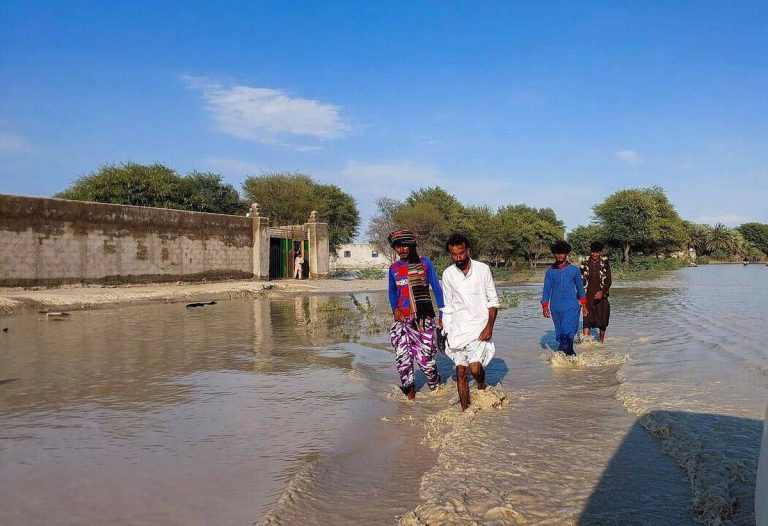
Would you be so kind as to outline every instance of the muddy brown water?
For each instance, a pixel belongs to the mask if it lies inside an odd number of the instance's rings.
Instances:
[[[396,376],[385,334],[362,335],[357,342],[342,342],[335,324],[319,315],[329,298],[320,296],[223,302],[198,309],[186,309],[183,304],[141,306],[77,312],[64,322],[33,315],[15,315],[3,319],[9,331],[0,335],[0,524],[367,524],[476,522],[491,524],[687,524],[725,514],[735,524],[749,524],[761,426],[768,395],[768,357],[759,326],[768,318],[768,268],[754,266],[683,269],[651,282],[617,284],[612,297],[614,312],[606,346],[583,343],[576,362],[552,355],[552,322],[540,317],[537,286],[511,287],[523,297],[520,307],[502,311],[495,331],[498,353],[487,374],[512,400],[504,409],[478,413],[473,420],[447,419],[436,429],[448,439],[425,444],[425,426],[457,411],[451,386],[434,395],[420,391],[416,403],[405,403],[394,387]],[[452,367],[442,356],[439,368],[449,383]],[[383,294],[368,295],[383,310],[386,300]]]

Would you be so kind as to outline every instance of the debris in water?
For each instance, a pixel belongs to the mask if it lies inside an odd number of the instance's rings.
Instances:
[[[50,311],[45,313],[48,319],[55,321],[61,321],[67,319],[71,316],[69,312],[63,311]]]
[[[218,302],[214,301],[209,301],[207,302],[199,302],[191,303],[186,305],[187,308],[191,308],[202,307],[208,305],[214,305]]]

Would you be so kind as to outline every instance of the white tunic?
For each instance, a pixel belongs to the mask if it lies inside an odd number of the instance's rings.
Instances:
[[[451,349],[463,349],[477,339],[488,322],[488,308],[500,306],[490,269],[486,264],[472,259],[470,269],[466,277],[463,272],[454,265],[447,268],[442,274],[445,306],[442,310],[444,329],[447,335],[448,345]]]

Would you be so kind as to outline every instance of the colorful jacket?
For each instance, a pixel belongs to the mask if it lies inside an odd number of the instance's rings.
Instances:
[[[389,279],[389,298],[391,307],[393,311],[399,309],[404,317],[413,317],[412,304],[408,282],[408,273],[409,265],[406,261],[398,260],[390,266],[388,273]],[[426,281],[431,285],[439,309],[445,307],[444,302],[443,293],[437,273],[431,261],[425,257],[421,257],[421,264],[424,269]],[[440,315],[442,318],[442,311]]]
[[[605,297],[609,297],[609,290],[612,284],[612,279],[610,265],[608,258],[603,256],[600,261],[599,275],[600,289]],[[587,288],[590,274],[590,257],[581,262],[580,266],[580,270],[582,277],[583,285],[585,289]]]

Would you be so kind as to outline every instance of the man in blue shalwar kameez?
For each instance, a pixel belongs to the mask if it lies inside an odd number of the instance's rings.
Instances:
[[[556,260],[546,272],[541,303],[544,317],[553,319],[557,340],[559,345],[558,350],[569,356],[576,355],[573,346],[575,336],[578,331],[580,314],[588,315],[587,301],[580,271],[578,267],[570,264],[567,259],[571,251],[570,245],[564,241],[558,241],[551,247]]]

